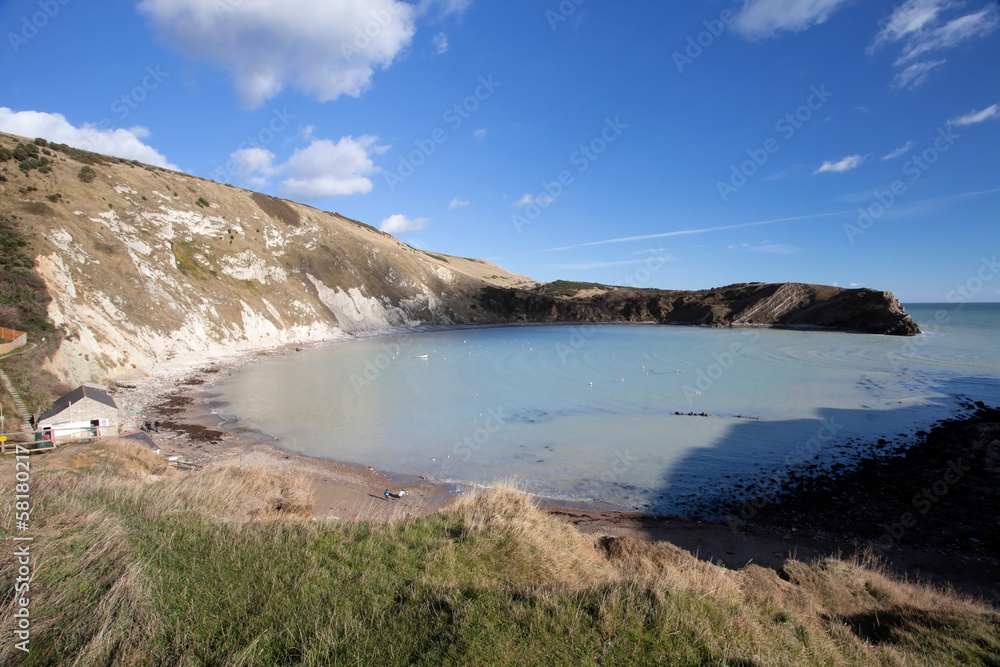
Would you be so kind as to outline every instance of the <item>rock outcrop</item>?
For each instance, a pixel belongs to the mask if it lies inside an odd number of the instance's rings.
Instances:
[[[917,330],[890,293],[795,284],[750,284],[693,292],[604,288],[585,298],[540,285],[486,261],[431,253],[411,247],[370,226],[341,215],[152,166],[0,133],[0,224],[30,246],[35,265],[17,268],[26,278],[46,285],[33,297],[46,304],[49,323],[61,341],[45,361],[45,369],[64,382],[123,379],[146,374],[163,362],[196,360],[218,352],[337,337],[347,333],[421,324],[582,321],[648,321],[716,326],[807,325],[880,333],[911,334]]]
[[[611,322],[649,322],[723,327],[740,326],[812,327],[891,335],[915,335],[919,329],[892,294],[869,289],[852,289],[795,283],[744,283],[706,290],[678,291],[649,289],[607,288],[580,298],[552,295],[551,285],[530,289],[484,288],[480,295],[480,307],[499,320],[507,322],[549,322],[572,321]]]

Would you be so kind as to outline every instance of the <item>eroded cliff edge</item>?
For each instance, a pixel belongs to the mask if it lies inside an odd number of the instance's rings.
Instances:
[[[764,326],[820,328],[889,335],[916,335],[919,329],[892,293],[867,289],[844,289],[837,287],[796,283],[743,283],[705,290],[691,291],[592,287],[571,295],[573,288],[562,287],[559,282],[528,289],[485,287],[480,294],[480,306],[497,319],[508,322],[649,322],[720,327],[745,327]]]

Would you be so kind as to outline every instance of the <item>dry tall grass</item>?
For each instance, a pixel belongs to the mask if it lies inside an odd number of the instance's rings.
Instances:
[[[671,544],[584,535],[538,510],[531,498],[507,483],[468,494],[438,515],[385,522],[286,521],[311,515],[312,491],[303,479],[288,479],[267,470],[221,465],[190,473],[175,471],[148,449],[122,441],[101,447],[89,469],[56,471],[33,480],[40,559],[32,586],[33,660],[82,664],[293,663],[545,664],[934,665],[993,664],[1000,662],[1000,615],[971,599],[889,577],[873,559],[787,562],[780,573],[752,565],[735,572],[700,560]],[[12,584],[15,562],[7,539],[0,561],[0,584]],[[14,600],[3,598],[0,633],[9,638]],[[0,663],[13,664],[27,659],[7,642],[0,646]]]

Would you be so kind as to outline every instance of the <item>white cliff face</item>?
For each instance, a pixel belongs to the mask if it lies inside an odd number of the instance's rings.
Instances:
[[[82,165],[73,158],[57,155],[49,175],[15,173],[0,185],[0,211],[31,235],[37,270],[52,298],[48,308],[49,319],[67,335],[46,369],[68,382],[113,380],[145,375],[165,364],[186,363],[241,350],[340,337],[350,333],[432,322],[451,322],[475,312],[469,305],[484,284],[514,284],[527,280],[483,261],[427,254],[367,226],[331,213],[164,170],[110,159],[92,164],[97,178],[84,184],[76,176]],[[49,191],[62,194],[50,204],[43,199]],[[15,141],[0,132],[0,143]]]
[[[411,326],[420,324],[420,320],[411,320],[404,309],[385,304],[374,297],[365,297],[357,287],[345,291],[339,288],[331,289],[313,276],[307,274],[308,279],[315,285],[320,299],[335,317],[341,329],[349,333],[378,330],[398,326]]]

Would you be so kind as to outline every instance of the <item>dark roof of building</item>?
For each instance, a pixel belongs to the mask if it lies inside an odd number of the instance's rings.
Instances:
[[[104,404],[117,410],[118,407],[113,398],[104,390],[89,384],[85,384],[80,386],[58,399],[49,410],[46,411],[40,416],[38,421],[42,421],[58,414],[67,409],[71,403],[77,403],[85,398],[88,398]]]

